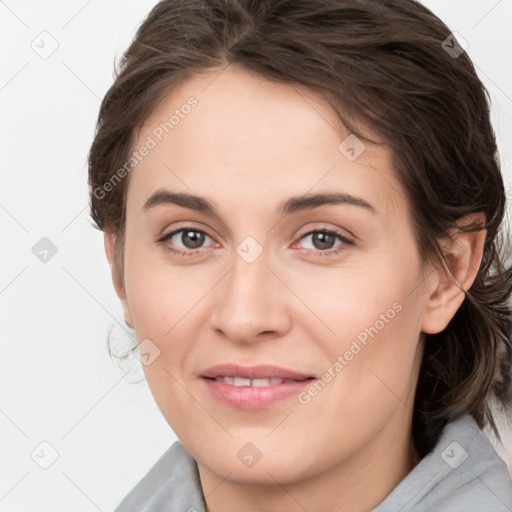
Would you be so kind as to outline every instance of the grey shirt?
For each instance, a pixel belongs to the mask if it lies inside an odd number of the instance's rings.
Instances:
[[[444,512],[512,512],[512,484],[506,465],[497,454],[490,440],[479,428],[472,416],[468,415],[446,425],[437,444],[372,512],[425,512],[429,511]],[[116,508],[115,512],[202,512],[206,511],[196,463],[180,442],[175,442],[162,456]]]

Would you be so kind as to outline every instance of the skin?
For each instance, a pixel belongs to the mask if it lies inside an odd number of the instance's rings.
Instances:
[[[209,512],[299,510],[368,511],[378,505],[418,462],[411,447],[411,415],[423,344],[421,333],[436,333],[444,329],[457,310],[474,279],[482,254],[485,232],[463,233],[443,242],[452,275],[440,267],[422,270],[404,191],[394,175],[387,148],[368,144],[356,161],[349,161],[337,147],[347,135],[321,98],[298,85],[277,84],[232,64],[219,75],[219,70],[197,75],[171,91],[146,120],[133,147],[138,148],[159,124],[193,95],[199,103],[131,172],[127,195],[123,284],[117,280],[112,235],[105,230],[105,249],[127,324],[134,329],[139,343],[148,337],[161,353],[144,371],[155,400],[172,429],[196,461]],[[357,335],[377,321],[396,302],[402,308],[307,405],[291,397],[261,411],[240,410],[220,403],[207,392],[199,376],[204,369],[228,361],[244,365],[275,364],[320,378],[346,352]],[[327,205],[281,217],[276,209],[288,197],[326,191],[349,193],[370,203],[376,212],[350,204]],[[145,212],[143,205],[158,189],[197,194],[211,202],[219,213],[219,218],[173,204],[162,204]],[[235,250],[248,235],[254,238],[264,251],[253,263],[247,263]],[[182,232],[165,242],[157,242],[163,235],[184,227],[208,233],[198,250]],[[255,466],[245,467],[236,454],[249,441],[263,454]],[[336,236],[326,249],[308,232],[333,228],[354,243],[344,243]],[[164,249],[170,246],[193,254],[182,258]]]

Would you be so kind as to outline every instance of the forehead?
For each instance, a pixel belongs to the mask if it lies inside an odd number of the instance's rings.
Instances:
[[[330,190],[334,190],[365,197],[381,212],[404,207],[404,194],[392,170],[389,151],[384,147],[360,141],[343,128],[332,110],[322,98],[298,84],[285,84],[271,81],[237,66],[198,74],[172,89],[147,118],[134,145],[134,149],[152,146],[136,164],[131,172],[128,195],[140,210],[145,199],[159,187],[212,197],[216,203],[233,203],[245,206],[251,198],[265,208],[272,202],[294,195]],[[346,152],[351,146],[358,155]]]

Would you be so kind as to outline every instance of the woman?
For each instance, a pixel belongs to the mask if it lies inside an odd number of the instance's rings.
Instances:
[[[210,512],[239,510],[378,511],[512,510],[512,486],[505,466],[481,429],[495,424],[490,404],[494,398],[508,412],[511,393],[511,269],[505,266],[499,230],[505,213],[505,196],[485,90],[463,48],[447,27],[416,0],[242,0],[162,1],[150,12],[123,58],[120,72],[101,105],[96,136],[90,151],[91,214],[103,234],[114,285],[123,306],[126,324],[133,329],[146,378],[160,410],[179,439],[118,506],[117,511],[197,510]]]

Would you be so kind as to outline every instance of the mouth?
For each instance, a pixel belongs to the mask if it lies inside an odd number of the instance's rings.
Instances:
[[[277,385],[280,385],[284,383],[290,383],[299,382],[306,379],[296,380],[292,379],[272,378],[264,378],[250,379],[241,377],[219,376],[214,379],[210,378],[210,380],[214,380],[217,382],[222,382],[231,385],[240,387],[244,386],[257,387],[265,387]]]
[[[262,365],[251,367],[247,367],[231,364],[223,364],[208,369],[201,374],[201,379],[210,395],[223,404],[239,409],[254,410],[270,408],[277,403],[290,398],[313,381],[315,377],[289,369],[270,365]]]

